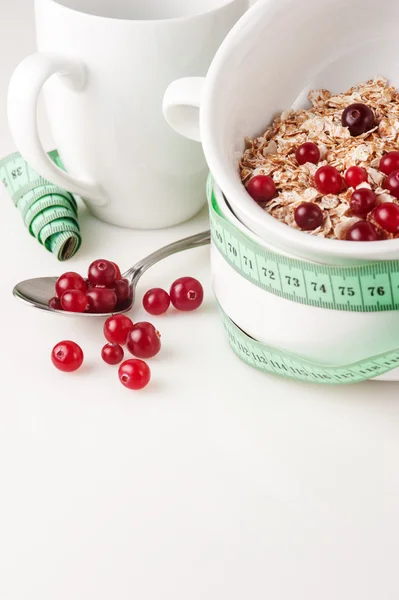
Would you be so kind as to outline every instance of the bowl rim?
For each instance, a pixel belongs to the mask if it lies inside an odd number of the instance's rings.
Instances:
[[[256,233],[249,229],[245,224],[240,221],[231,208],[222,190],[216,181],[217,180],[213,180],[213,192],[218,206],[225,219],[245,236],[263,248],[271,250],[276,253],[279,253],[279,248],[261,237]],[[291,256],[296,259],[295,255],[287,252],[286,254]],[[306,262],[313,262],[309,260]]]
[[[213,131],[216,120],[215,111],[217,100],[220,74],[227,71],[226,64],[232,51],[242,39],[247,39],[251,34],[252,29],[257,26],[262,16],[283,9],[283,4],[293,0],[281,0],[277,3],[273,0],[260,0],[246,12],[229,33],[217,52],[206,77],[202,98],[200,119],[201,139],[206,159],[213,176],[231,205],[239,214],[244,226],[260,237],[283,249],[287,252],[306,257],[314,256],[315,261],[332,256],[336,258],[375,261],[399,258],[399,238],[372,242],[353,242],[313,236],[290,227],[268,214],[252,200],[238,177],[232,180],[228,173],[223,160],[215,148]]]

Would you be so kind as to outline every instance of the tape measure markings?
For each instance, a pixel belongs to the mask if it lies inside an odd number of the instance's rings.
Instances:
[[[212,191],[212,199],[210,205],[210,215],[212,239],[218,249],[234,270],[259,287],[278,296],[303,304],[329,309],[358,312],[373,312],[399,309],[399,261],[387,261],[357,266],[337,267],[308,262],[278,254],[260,246],[248,238],[218,213],[216,197]]]
[[[53,235],[57,233],[71,232],[80,235],[80,231],[78,225],[71,219],[67,218],[61,219],[61,218],[56,221],[48,224],[43,227],[38,236],[39,242],[47,247],[47,240]]]
[[[0,172],[1,177],[8,190],[11,194],[15,204],[17,203],[21,196],[22,196],[34,188],[42,186],[49,183],[49,182],[32,170],[19,153],[13,153],[2,161]],[[23,185],[19,182],[23,181]]]
[[[73,211],[76,216],[77,214],[77,208],[75,205],[66,194],[61,194],[60,192],[44,193],[33,191],[27,194],[26,194],[18,201],[17,206],[23,217],[25,217],[27,213],[37,202],[41,201],[45,198],[53,198],[58,200],[62,198],[62,205],[69,206]]]
[[[20,154],[16,152],[10,155],[0,162],[0,178],[3,182],[14,203],[23,216],[25,226],[29,229],[30,233],[38,238],[39,242],[56,255],[59,260],[65,260],[72,257],[80,247],[82,241],[79,226],[77,220],[77,204],[73,195],[46,180],[27,164]],[[64,169],[57,151],[53,151],[48,155],[59,168]]]
[[[52,186],[46,185],[38,188],[34,188],[25,194],[18,200],[16,205],[24,217],[28,209],[36,202],[47,196],[59,196],[67,200],[74,211],[77,215],[77,204],[75,200],[72,195],[67,192],[63,192],[56,186]]]
[[[399,366],[399,350],[395,350],[345,366],[324,366],[283,351],[274,349],[251,338],[236,325],[220,308],[223,323],[228,336],[229,342],[235,354],[245,363],[266,373],[306,382],[336,384],[344,384],[361,382],[382,375]]]
[[[32,224],[35,218],[41,213],[46,210],[51,210],[56,207],[57,208],[63,208],[68,211],[68,216],[76,219],[77,216],[75,211],[68,200],[60,195],[49,195],[51,196],[46,196],[35,202],[26,212],[24,220],[25,225],[29,228],[30,224]]]
[[[55,233],[55,228],[60,220],[65,219],[74,219],[74,215],[71,210],[63,207],[54,206],[54,207],[47,208],[37,215],[33,220],[30,225],[29,229],[34,236],[38,237],[42,229],[46,226],[53,224]]]
[[[18,153],[13,153],[2,161],[2,165],[0,171],[0,175],[5,186],[13,198],[14,202],[16,202],[15,195],[14,183],[18,178],[22,176],[23,165],[19,165],[15,169],[15,162],[18,156]]]

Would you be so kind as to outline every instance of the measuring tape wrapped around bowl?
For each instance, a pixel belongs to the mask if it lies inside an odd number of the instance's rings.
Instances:
[[[51,252],[61,261],[67,260],[74,256],[81,246],[81,236],[77,216],[77,203],[73,196],[68,192],[48,182],[29,166],[19,153],[14,153],[0,161],[0,178],[16,206],[22,215],[25,225],[29,231],[47,250]],[[62,169],[63,167],[57,152],[53,151],[49,155],[56,164]]]
[[[228,207],[220,191],[210,175],[208,182],[207,193],[209,205],[212,240],[215,252],[214,265],[214,283],[224,326],[231,346],[236,355],[247,364],[264,372],[302,381],[336,384],[353,383],[379,377],[399,367],[399,261],[382,261],[371,264],[335,267],[290,257],[257,243],[231,213],[231,219],[219,207],[217,196],[224,208]],[[305,308],[326,309],[323,314],[335,312],[341,321],[346,314],[351,320],[356,312],[360,317],[366,313],[385,313],[386,319],[391,325],[394,349],[346,364],[324,364],[266,344],[255,339],[245,331],[245,326],[231,316],[232,296],[236,298],[236,305],[240,306],[245,300],[241,295],[246,286],[239,284],[239,291],[231,285],[233,274],[229,280],[229,268],[240,276],[233,281],[248,282],[260,290],[266,292],[279,300],[292,302]],[[245,309],[250,312],[257,307],[253,304]]]

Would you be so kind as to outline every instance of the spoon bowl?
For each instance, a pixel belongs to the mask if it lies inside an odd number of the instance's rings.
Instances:
[[[61,315],[91,317],[98,317],[107,318],[112,315],[126,313],[133,307],[136,287],[143,274],[151,267],[167,257],[182,251],[192,249],[210,244],[210,230],[171,244],[155,252],[135,265],[121,276],[129,280],[132,292],[131,296],[132,300],[130,305],[126,305],[120,310],[116,310],[111,313],[77,313],[54,309],[48,306],[49,300],[55,295],[55,285],[57,281],[57,277],[50,277],[36,278],[23,281],[17,284],[13,289],[13,293],[16,298],[28,305],[37,309]]]
[[[54,309],[48,306],[49,299],[54,296],[57,277],[45,277],[41,278],[36,278],[23,281],[16,285],[13,290],[13,294],[15,297],[31,307],[65,316],[104,317],[109,317],[111,313],[78,313]],[[126,313],[132,308],[133,302],[133,298],[129,305],[127,303],[123,309],[113,311],[112,315]]]

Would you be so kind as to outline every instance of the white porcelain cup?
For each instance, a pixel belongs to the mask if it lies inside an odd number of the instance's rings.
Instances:
[[[238,163],[244,149],[244,137],[261,135],[275,116],[288,108],[306,106],[309,89],[326,88],[338,93],[361,81],[381,74],[399,88],[399,38],[396,33],[399,16],[398,0],[381,0],[377,10],[374,0],[305,0],[262,0],[250,9],[233,28],[219,49],[205,79],[182,79],[171,84],[164,97],[164,115],[173,128],[191,139],[201,141],[209,167],[217,183],[216,189],[219,205],[226,215],[241,231],[261,245],[292,257],[338,266],[399,259],[399,239],[376,242],[351,242],[320,238],[293,229],[269,215],[252,200],[240,181]],[[277,297],[257,287],[235,272],[214,247],[212,268],[216,295],[225,312],[249,335],[269,345],[327,365],[344,365],[399,347],[399,311],[353,313],[307,306]],[[382,377],[399,381],[399,368]],[[200,118],[190,107],[200,107]]]
[[[399,38],[396,33],[399,16],[399,2],[395,0],[380,0],[377,11],[374,0],[348,0],[341,2],[334,0],[263,0],[258,2],[242,17],[229,34],[215,56],[206,78],[188,79],[173,82],[167,91],[164,100],[164,116],[174,128],[185,136],[202,142],[208,164],[212,173],[239,219],[251,230],[280,249],[308,259],[331,264],[338,264],[399,258],[399,240],[357,243],[319,238],[291,228],[269,215],[252,200],[242,185],[239,175],[238,162],[244,149],[244,136],[254,137],[263,133],[275,115],[292,106],[296,108],[308,105],[307,96],[310,89],[326,88],[336,92],[342,92],[357,83],[379,75],[387,77],[393,85],[399,86]],[[200,121],[196,112],[189,106],[200,106]]]
[[[18,149],[29,164],[48,180],[84,198],[92,213],[104,221],[133,228],[162,228],[183,222],[198,213],[205,201],[206,164],[201,146],[179,136],[168,127],[162,116],[162,99],[164,90],[172,80],[191,74],[204,76],[216,51],[228,32],[248,7],[248,0],[35,0],[38,53],[21,62],[10,82],[8,105],[9,124]],[[60,170],[50,161],[40,141],[37,120],[37,105],[39,96],[44,85],[46,104],[54,139],[67,173]]]

